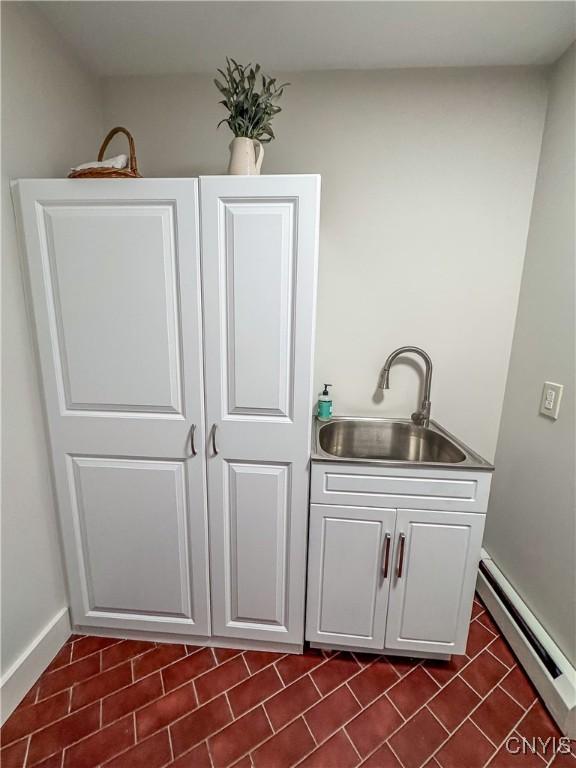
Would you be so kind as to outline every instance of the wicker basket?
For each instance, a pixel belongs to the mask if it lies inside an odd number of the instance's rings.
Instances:
[[[112,138],[118,133],[122,133],[127,137],[129,145],[129,157],[128,166],[122,169],[97,167],[93,168],[87,168],[79,171],[73,170],[68,176],[68,178],[141,178],[137,165],[135,146],[134,140],[130,132],[124,127],[119,126],[112,129],[105,138],[100,148],[97,158],[99,162],[103,160],[105,152]]]

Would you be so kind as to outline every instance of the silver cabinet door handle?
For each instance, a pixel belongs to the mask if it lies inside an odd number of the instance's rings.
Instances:
[[[195,436],[196,424],[192,424],[190,430],[189,436],[190,444],[190,456],[193,457],[197,455],[197,451],[195,447]]]
[[[391,540],[391,534],[386,532],[384,542],[384,557],[382,573],[383,579],[385,579],[388,577],[389,565],[390,552]]]
[[[404,556],[406,535],[402,532],[399,537],[399,554],[397,575],[398,579],[402,577],[404,560]]]
[[[216,456],[220,453],[217,447],[216,438],[217,425],[215,422],[212,426],[212,436],[211,434],[212,441],[212,445],[213,455]]]

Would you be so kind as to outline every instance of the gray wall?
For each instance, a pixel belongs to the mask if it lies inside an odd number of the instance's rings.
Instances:
[[[286,75],[291,82],[275,127],[278,139],[266,147],[263,170],[269,173],[321,172],[323,182],[315,381],[334,384],[335,413],[409,416],[418,400],[418,369],[398,363],[383,402],[374,397],[379,371],[388,353],[402,344],[417,344],[430,351],[435,367],[432,396],[434,417],[491,459],[494,453],[503,398],[545,112],[545,77],[538,69],[395,69],[375,72],[311,72]],[[111,78],[105,81],[105,114],[107,125],[125,124],[134,132],[142,172],[149,176],[181,176],[224,171],[231,137],[228,127],[215,128],[224,113],[210,76],[187,76]]]
[[[574,186],[575,154],[575,67],[576,49],[574,45],[556,65],[551,75],[549,100],[516,325],[496,459],[497,470],[495,474],[485,541],[487,550],[572,663],[576,665],[576,513],[574,480],[575,464],[575,224],[576,203]],[[554,422],[537,413],[544,380],[562,383],[565,387],[559,420]]]
[[[76,59],[55,32],[29,3],[8,2],[2,4],[2,359],[2,647],[1,669],[3,674],[57,613],[68,603],[64,581],[55,507],[53,499],[46,439],[32,331],[25,304],[20,261],[9,189],[10,177],[60,177],[66,174],[70,163],[93,156],[102,133],[100,90],[97,81],[84,72]]]

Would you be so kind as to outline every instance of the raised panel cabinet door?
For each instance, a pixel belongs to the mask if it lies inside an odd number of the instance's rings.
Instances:
[[[386,634],[386,648],[418,652],[457,654],[465,651],[485,520],[484,514],[432,511],[398,510],[397,515],[393,573],[391,583]]]
[[[366,647],[372,649],[383,649],[386,617],[392,562],[392,543],[394,535],[396,511],[391,509],[311,505],[310,513],[306,636],[308,641],[333,645]]]
[[[206,358],[205,363],[208,442],[207,468],[209,499],[212,619],[214,635],[287,643],[303,643],[305,565],[312,403],[312,371],[315,307],[319,198],[319,176],[275,176],[271,177],[209,177],[200,179],[202,251]]]
[[[54,474],[69,580],[74,625],[208,635],[210,631],[207,548],[207,510],[204,461],[204,422],[198,221],[198,186],[196,180],[24,180],[15,185],[15,200],[20,211],[49,428]]]

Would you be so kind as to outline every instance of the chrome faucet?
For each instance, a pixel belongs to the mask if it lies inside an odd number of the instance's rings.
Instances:
[[[430,418],[431,403],[430,399],[432,371],[432,361],[428,354],[420,348],[412,346],[405,346],[397,349],[389,355],[384,365],[378,385],[380,389],[389,389],[389,378],[390,368],[397,357],[406,353],[418,354],[424,360],[425,366],[425,378],[423,399],[419,410],[415,411],[411,416],[412,421],[419,426],[428,427]]]

